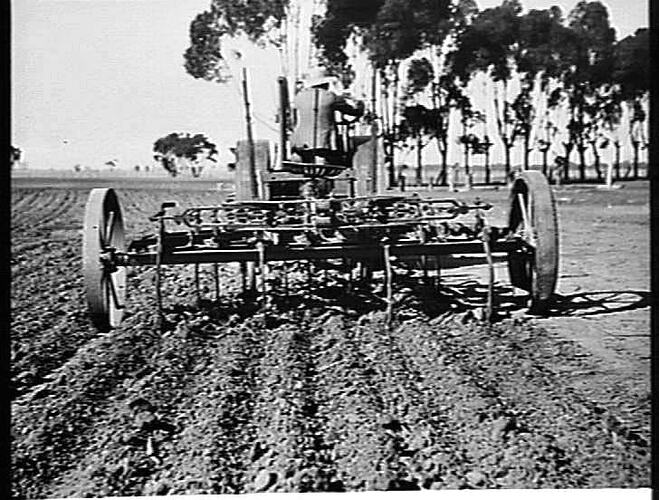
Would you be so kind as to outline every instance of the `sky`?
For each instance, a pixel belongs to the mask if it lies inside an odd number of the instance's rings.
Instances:
[[[55,168],[70,169],[76,164],[99,168],[108,160],[116,160],[121,168],[131,168],[136,164],[152,164],[152,146],[156,139],[174,131],[206,134],[219,147],[221,164],[231,160],[229,148],[246,135],[243,109],[238,78],[224,85],[194,79],[184,71],[183,54],[189,43],[188,33],[190,21],[211,4],[208,0],[12,0],[11,90],[12,104],[12,144],[20,147],[30,168]],[[263,51],[238,42],[232,43],[242,54],[242,60],[231,63],[234,73],[239,76],[242,63],[249,67],[252,108],[255,112],[255,138],[275,138],[276,77],[281,71],[281,62],[275,50]],[[647,0],[604,0],[619,39],[648,24]],[[526,9],[559,5],[567,15],[577,0],[521,0]],[[501,4],[501,0],[479,0],[478,4],[481,9]]]

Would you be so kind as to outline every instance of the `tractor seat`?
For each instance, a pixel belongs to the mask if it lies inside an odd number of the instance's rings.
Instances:
[[[333,177],[339,174],[348,168],[348,167],[340,165],[308,163],[287,161],[282,161],[282,170],[296,174],[301,174],[307,177],[316,178],[325,177]]]
[[[361,145],[371,140],[372,140],[373,136],[370,134],[366,135],[355,135],[350,138],[350,142],[352,149],[356,149]]]

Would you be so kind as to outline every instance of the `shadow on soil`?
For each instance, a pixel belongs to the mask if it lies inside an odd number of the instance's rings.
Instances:
[[[386,294],[383,280],[369,278],[349,280],[341,276],[320,274],[310,281],[298,281],[285,287],[278,278],[269,280],[267,293],[249,291],[221,297],[217,300],[204,299],[198,302],[173,304],[162,311],[172,320],[164,322],[166,329],[174,326],[180,317],[203,312],[213,323],[237,323],[259,315],[267,316],[266,327],[273,328],[292,320],[300,320],[310,315],[317,316],[333,311],[354,319],[372,312],[386,310]],[[393,290],[394,316],[403,319],[422,313],[431,319],[449,312],[457,314],[480,310],[486,306],[488,291],[487,283],[477,281],[468,276],[453,276],[450,282],[438,284],[435,277],[423,278],[397,275]],[[494,291],[494,302],[496,318],[501,319],[527,306],[527,295],[514,294],[513,287],[495,282]]]
[[[649,307],[650,303],[650,293],[646,291],[626,290],[620,291],[604,291],[582,292],[569,295],[564,295],[556,294],[555,298],[555,302],[549,313],[552,316],[591,316],[635,310]]]

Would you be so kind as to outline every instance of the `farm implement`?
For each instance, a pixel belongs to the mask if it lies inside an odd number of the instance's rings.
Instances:
[[[194,264],[197,288],[201,266],[211,264],[219,296],[218,265],[239,262],[243,287],[253,299],[266,301],[271,273],[287,273],[287,266],[276,264],[305,261],[353,275],[354,269],[382,280],[387,317],[391,319],[396,273],[404,268],[427,277],[429,272],[439,279],[444,256],[479,255],[488,265],[486,316],[492,318],[494,310],[494,257],[507,259],[511,285],[527,291],[530,309],[540,314],[548,308],[556,285],[558,257],[558,234],[554,199],[546,178],[537,171],[524,171],[512,181],[507,227],[490,226],[486,215],[492,206],[477,200],[469,203],[452,198],[425,198],[417,194],[387,192],[379,185],[382,150],[381,138],[374,132],[363,137],[351,133],[352,124],[343,121],[340,148],[334,158],[311,162],[289,161],[283,153],[275,163],[270,161],[271,146],[265,141],[239,141],[237,150],[235,199],[208,206],[179,207],[175,202],[163,202],[160,210],[149,219],[156,225],[153,233],[128,242],[125,236],[121,206],[113,188],[92,189],[86,207],[83,234],[83,267],[87,302],[93,324],[102,331],[119,325],[126,307],[126,268],[134,266],[154,266],[158,312],[162,314],[162,266]],[[285,152],[285,132],[277,151]]]

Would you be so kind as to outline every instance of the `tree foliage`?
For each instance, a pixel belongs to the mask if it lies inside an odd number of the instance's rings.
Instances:
[[[221,48],[221,37],[228,33],[228,28],[218,22],[217,16],[211,11],[204,11],[196,16],[190,26],[190,45],[184,54],[184,66],[187,72],[195,78],[211,81],[223,82],[227,80],[228,74]]]
[[[581,0],[570,13],[568,17],[568,25],[574,35],[574,41],[571,52],[573,58],[568,62],[572,63],[569,72],[563,76],[570,84],[587,84],[593,87],[609,82],[613,67],[613,50],[615,39],[615,30],[610,25],[607,7],[598,1],[589,2]]]
[[[12,168],[17,165],[20,161],[22,157],[22,150],[18,147],[11,145],[10,148],[10,165]]]
[[[590,148],[599,162],[599,149],[607,147],[620,122],[624,101],[628,102],[635,144],[641,142],[639,130],[647,118],[644,107],[649,85],[649,30],[642,29],[616,43],[607,8],[601,1],[580,0],[565,18],[559,7],[522,11],[520,0],[502,0],[500,5],[479,11],[475,0],[326,0],[326,13],[312,19],[312,37],[322,63],[349,82],[352,72],[345,50],[350,41],[364,49],[381,77],[383,100],[394,109],[387,108],[384,135],[389,142],[400,142],[413,137],[422,143],[435,137],[445,165],[448,145],[448,126],[451,109],[459,109],[463,119],[462,144],[474,151],[477,143],[490,140],[477,138],[472,128],[478,114],[467,94],[468,82],[478,73],[485,73],[494,85],[496,122],[509,165],[511,148],[523,139],[527,167],[529,151],[535,146],[546,156],[551,142],[564,130],[565,166],[569,165],[570,151],[578,150],[583,169],[585,148]],[[288,14],[290,0],[211,0],[210,10],[200,13],[190,25],[190,45],[185,55],[185,68],[193,77],[223,82],[227,77],[222,37],[242,35],[257,43],[280,43],[282,23]],[[568,124],[561,124],[557,113],[563,110],[568,114]],[[398,70],[408,63],[405,76]]]
[[[568,125],[569,136],[566,146],[566,155],[568,159],[571,148],[576,147],[579,157],[580,178],[585,180],[585,152],[589,145],[597,144],[600,137],[602,122],[606,117],[607,111],[613,109],[606,104],[612,94],[612,82],[615,30],[611,28],[607,8],[597,0],[589,2],[581,0],[568,15],[568,26],[572,34],[570,55],[566,55],[567,63],[561,77],[563,90],[567,99],[570,118]],[[598,154],[595,147],[593,151],[598,162]]]
[[[472,21],[460,34],[457,41],[457,48],[452,54],[452,67],[455,74],[463,80],[468,80],[472,74],[478,71],[486,72],[496,81],[505,81],[511,78],[513,67],[513,51],[517,43],[519,36],[521,5],[518,0],[504,0],[501,6],[487,9],[476,14]]]
[[[22,150],[18,147],[11,145],[10,148],[10,159],[12,162],[15,161],[19,161],[22,155]]]
[[[515,62],[519,73],[523,75],[527,82],[531,82],[536,74],[542,74],[542,84],[546,85],[549,79],[559,77],[564,71],[568,62],[568,56],[573,46],[571,42],[572,31],[563,25],[562,13],[559,8],[555,6],[545,10],[531,10],[520,18],[518,45],[515,55]]]
[[[638,171],[638,163],[639,147],[646,145],[647,140],[644,127],[647,117],[643,105],[643,99],[648,93],[650,85],[650,68],[648,62],[650,58],[649,50],[650,48],[649,29],[639,29],[634,34],[619,41],[614,48],[613,79],[616,84],[620,99],[627,102],[630,108],[629,127],[629,133],[634,153],[634,171]]]
[[[429,86],[434,79],[435,75],[434,68],[428,59],[424,57],[425,58],[413,59],[409,64],[407,73],[408,93],[413,95],[414,94],[422,92]]]
[[[627,100],[631,100],[644,94],[649,90],[650,84],[650,66],[648,63],[650,59],[650,50],[649,29],[638,29],[635,34],[624,38],[617,43],[614,50],[614,58],[613,79],[620,87],[623,99]]]
[[[153,148],[155,160],[160,162],[168,173],[173,176],[177,176],[181,171],[182,167],[189,167],[193,176],[198,177],[203,169],[203,162],[207,160],[212,162],[216,162],[217,149],[215,145],[211,142],[202,134],[198,134],[178,133],[174,132],[157,140],[154,144]]]
[[[510,171],[510,151],[520,130],[515,121],[515,113],[508,95],[508,87],[516,72],[516,59],[519,55],[520,45],[520,34],[522,26],[521,5],[518,0],[504,0],[500,6],[486,9],[473,15],[471,22],[460,31],[456,41],[457,49],[450,55],[452,70],[464,85],[477,73],[484,73],[494,85],[494,103],[497,127],[505,152],[505,163],[507,175]]]
[[[286,15],[289,0],[212,0],[212,12],[216,13],[219,19],[226,27],[231,36],[242,34],[246,35],[251,41],[259,43],[264,41],[271,30],[278,29]]]
[[[438,116],[439,110],[416,104],[417,105],[406,106],[403,110],[403,118],[400,125],[399,138],[403,140],[411,138],[425,137],[427,141],[437,136],[438,132],[438,124],[442,118]]]
[[[270,42],[276,44],[280,42],[277,34],[287,13],[289,0],[212,0],[210,9],[197,15],[190,25],[190,45],[184,53],[185,69],[192,77],[212,81],[225,82],[229,77],[225,55],[222,51],[222,37],[227,36],[233,37],[243,35],[253,42],[260,44]]]
[[[351,34],[360,37],[362,45],[377,68],[382,69],[391,64],[409,57],[418,49],[440,43],[449,31],[455,10],[450,0],[327,0],[327,13],[323,19],[317,19],[313,27],[314,43],[320,48],[322,57],[328,65],[344,67],[347,60],[344,50]]]

